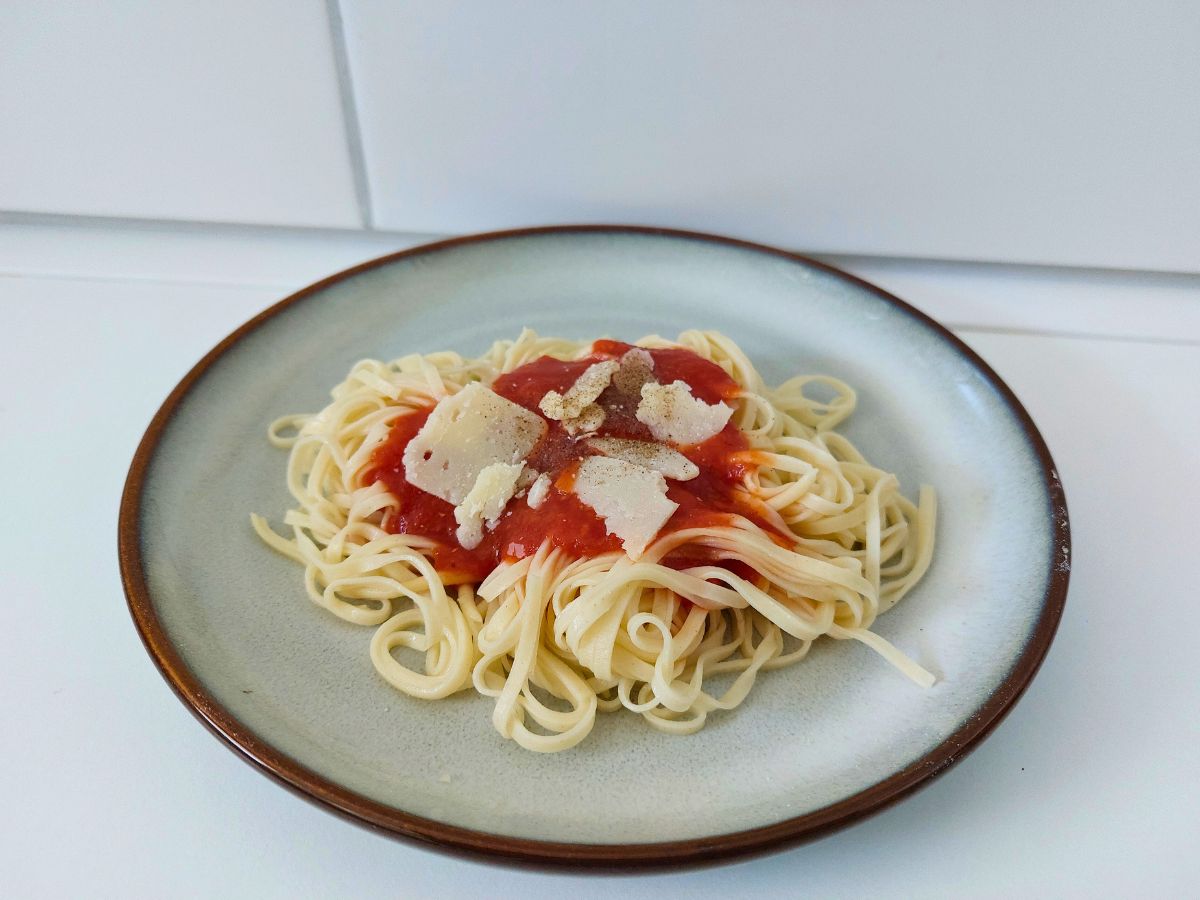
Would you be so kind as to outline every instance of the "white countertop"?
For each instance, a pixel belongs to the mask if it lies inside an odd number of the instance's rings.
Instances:
[[[1044,432],[1065,483],[1072,521],[1074,566],[1065,617],[1043,669],[1007,720],[981,747],[919,794],[860,825],[801,848],[709,871],[617,878],[519,871],[445,857],[367,832],[311,806],[255,772],[212,738],[177,701],[142,649],[125,607],[115,555],[118,501],[129,461],[149,417],[183,373],[228,331],[292,289],[351,263],[418,241],[408,236],[346,232],[19,222],[0,225],[0,319],[7,339],[0,374],[10,387],[0,403],[4,481],[0,573],[11,616],[0,640],[1,756],[0,895],[335,897],[339,895],[585,897],[609,895],[879,897],[1178,896],[1200,892],[1200,636],[1194,561],[1200,491],[1200,276],[835,258],[950,325],[1008,381]]]

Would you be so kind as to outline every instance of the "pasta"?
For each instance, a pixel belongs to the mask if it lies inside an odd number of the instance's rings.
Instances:
[[[576,746],[589,734],[600,712],[630,711],[665,733],[694,734],[713,713],[741,705],[760,673],[798,663],[818,637],[861,641],[922,687],[934,677],[870,629],[877,616],[898,603],[926,573],[933,552],[936,503],[933,489],[921,486],[916,504],[905,498],[894,475],[872,466],[835,428],[855,410],[855,393],[831,376],[799,376],[770,389],[734,341],[716,332],[686,331],[674,342],[653,335],[634,344],[570,342],[525,331],[474,359],[447,352],[357,363],[320,413],[285,417],[270,424],[270,441],[290,451],[286,484],[297,505],[284,516],[287,538],[252,514],[253,528],[271,548],[303,565],[305,591],[314,604],[349,622],[374,629],[369,656],[382,679],[411,697],[435,701],[470,689],[494,699],[492,722],[499,734],[532,751],[553,752]],[[482,408],[480,441],[448,439]]]

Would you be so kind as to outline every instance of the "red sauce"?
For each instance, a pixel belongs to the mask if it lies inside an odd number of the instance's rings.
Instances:
[[[398,502],[384,516],[383,527],[393,533],[418,534],[440,542],[432,557],[439,572],[472,580],[482,579],[499,561],[529,556],[546,540],[575,557],[589,557],[621,549],[619,541],[607,532],[604,521],[569,492],[579,460],[590,454],[583,441],[570,437],[558,422],[548,420],[548,431],[529,456],[528,465],[550,475],[553,485],[544,503],[535,511],[522,500],[511,501],[494,530],[485,532],[484,540],[475,550],[465,550],[457,543],[452,505],[407,483],[401,461],[405,448],[427,420],[432,408],[407,414],[392,425],[387,441],[376,450],[363,482],[382,481]],[[746,437],[731,423],[707,441],[680,450],[700,468],[699,476],[686,482],[669,481],[668,497],[680,505],[658,536],[684,529],[728,524],[733,514],[749,518],[770,532],[771,528],[757,503],[740,489],[742,477],[753,464]],[[591,363],[621,357],[632,345],[606,340],[594,342],[592,356],[570,362],[542,357],[498,378],[490,389],[539,415],[538,404],[548,390],[565,392]],[[709,403],[731,400],[741,388],[718,366],[683,348],[652,350],[655,379],[662,383],[684,380],[695,395]],[[598,435],[650,439],[649,431],[634,415],[637,404],[611,387],[599,399],[607,414]],[[723,565],[746,578],[754,574],[745,567],[717,559],[695,547],[672,554],[665,564],[680,567],[705,563]]]

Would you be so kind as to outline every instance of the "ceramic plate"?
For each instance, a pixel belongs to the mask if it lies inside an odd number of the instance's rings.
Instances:
[[[153,658],[184,702],[223,740],[270,775],[321,804],[371,826],[440,846],[529,862],[629,866],[710,861],[818,836],[895,802],[960,758],[994,727],[1032,678],[1051,641],[1064,604],[1069,566],[1068,524],[1062,490],[1044,442],[1012,393],[975,354],[943,328],[891,295],[825,265],[769,248],[704,235],[622,227],[574,227],[498,233],[447,241],[384,257],[326,279],[267,310],[221,343],[177,386],[153,421],[134,459],[121,509],[119,554],[133,618]],[[939,492],[938,546],[927,578],[875,630],[940,677],[933,689],[918,689],[866,648],[850,642],[820,641],[803,664],[761,675],[746,703],[689,737],[664,736],[631,714],[603,715],[584,745],[562,754],[536,755],[502,739],[489,724],[492,701],[469,693],[431,704],[399,695],[377,676],[367,654],[372,630],[342,622],[306,600],[299,567],[268,550],[252,533],[248,515],[257,510],[278,525],[290,499],[284,487],[285,453],[267,444],[266,424],[285,413],[317,411],[356,359],[449,349],[473,355],[524,327],[570,338],[672,336],[686,328],[718,329],[736,339],[771,383],[801,372],[834,374],[857,388],[861,405],[844,430],[873,463],[897,473],[910,497],[923,481]]]

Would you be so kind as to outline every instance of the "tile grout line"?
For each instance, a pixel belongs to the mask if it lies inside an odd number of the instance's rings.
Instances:
[[[366,166],[365,151],[345,34],[344,23],[339,0],[326,0],[326,5],[335,70],[341,104],[345,136],[350,159],[356,200],[364,229],[374,230],[374,212]]]

